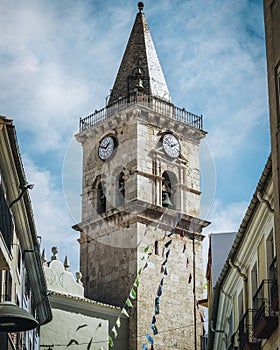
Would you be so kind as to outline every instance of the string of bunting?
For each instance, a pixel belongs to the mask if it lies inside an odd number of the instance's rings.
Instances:
[[[171,250],[172,237],[175,233],[175,229],[181,221],[181,213],[178,213],[177,219],[173,229],[171,231],[167,236],[169,239],[164,245],[164,249],[167,250],[165,254],[165,259],[161,266],[161,271],[162,275],[160,281],[157,291],[157,294],[155,300],[155,304],[154,313],[150,325],[151,330],[153,335],[147,332],[146,338],[151,347],[150,346],[150,350],[154,350],[154,337],[159,333],[156,324],[157,319],[157,315],[159,315],[160,307],[160,300],[162,295],[164,282],[165,278],[168,274],[167,269],[167,265]],[[118,336],[118,330],[121,326],[121,316],[124,315],[129,319],[129,315],[125,307],[133,308],[133,304],[132,301],[135,300],[137,293],[137,289],[139,286],[139,280],[141,275],[143,271],[148,265],[148,260],[151,254],[147,252],[150,250],[150,244],[143,249],[143,252],[148,255],[141,257],[144,262],[143,266],[138,270],[137,275],[133,283],[133,287],[131,289],[123,307],[122,308],[119,316],[108,337],[108,341],[109,347],[114,347],[114,341]],[[204,321],[203,313],[199,309],[199,304],[196,298],[196,305],[200,316],[201,322],[205,322]],[[142,343],[142,350],[148,350],[148,346],[147,343]],[[192,275],[190,272],[188,279],[188,284],[192,283]],[[184,254],[187,248],[186,242],[184,241],[183,252]],[[186,261],[186,268],[190,267],[189,266],[189,259],[187,256]],[[182,228],[180,235],[183,238],[185,235]],[[154,227],[156,231],[159,225],[159,224]],[[105,350],[102,346],[99,350]],[[162,219],[162,215],[160,219]]]
[[[167,250],[165,254],[165,259],[163,262],[161,266],[161,272],[162,274],[160,282],[157,290],[157,294],[155,300],[155,304],[154,313],[151,320],[150,327],[153,333],[153,336],[149,333],[148,332],[146,336],[148,343],[151,345],[150,350],[154,350],[154,338],[152,337],[158,335],[158,330],[156,324],[157,319],[157,315],[159,315],[160,304],[160,300],[162,295],[164,282],[165,277],[168,275],[167,268],[166,264],[167,265],[171,250],[172,238],[172,237],[175,233],[175,229],[177,226],[181,221],[181,215],[179,212],[178,217],[173,229],[172,228],[171,232],[166,236],[170,238],[164,245],[164,249],[168,249]],[[148,346],[147,343],[142,343],[142,349],[144,350],[148,350]],[[183,230],[180,234],[182,238],[184,235]],[[184,251],[186,250],[186,246],[184,244]]]
[[[129,319],[129,315],[126,309],[126,307],[132,308],[133,307],[132,300],[135,300],[137,293],[137,289],[139,286],[139,279],[142,272],[147,266],[148,260],[151,254],[148,254],[147,254],[149,250],[150,249],[150,245],[149,245],[144,248],[143,252],[148,255],[146,255],[141,258],[144,262],[143,267],[142,267],[138,270],[137,275],[133,283],[133,287],[131,289],[123,307],[122,308],[119,316],[117,319],[115,324],[111,330],[111,331],[108,337],[108,343],[110,347],[114,347],[114,342],[113,337],[115,340],[118,336],[118,330],[121,326],[121,316],[124,315]],[[104,350],[103,346],[102,348],[101,346],[100,350]],[[145,231],[144,236],[146,233]],[[163,214],[161,217],[162,218]]]

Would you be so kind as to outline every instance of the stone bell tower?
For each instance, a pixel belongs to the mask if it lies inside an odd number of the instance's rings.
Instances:
[[[107,105],[102,109],[80,120],[80,131],[76,136],[83,149],[82,221],[73,227],[80,232],[80,264],[86,296],[95,300],[124,307],[129,315],[129,326],[128,349],[133,350],[154,348],[158,350],[177,349],[198,349],[203,327],[197,310],[197,299],[202,298],[202,229],[210,223],[200,219],[200,188],[199,147],[200,141],[206,134],[202,129],[202,117],[175,106],[172,101],[155,49],[143,10],[144,4],[139,1],[139,8],[121,64]],[[131,300],[133,306],[125,304],[133,287],[135,292]]]

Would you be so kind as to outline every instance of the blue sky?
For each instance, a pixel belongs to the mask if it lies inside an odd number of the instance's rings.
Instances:
[[[50,258],[50,246],[57,245],[60,249],[60,257],[68,256],[74,271],[78,268],[78,234],[70,228],[79,221],[81,163],[79,146],[74,140],[79,118],[105,106],[105,99],[112,87],[137,11],[137,1],[81,0],[21,0],[0,0],[1,37],[0,44],[0,113],[14,120],[28,181],[36,186],[30,191],[38,232]],[[209,133],[201,148],[202,178],[202,217],[213,222],[205,233],[237,230],[256,186],[270,151],[263,13],[261,1],[238,0],[177,0],[146,0],[144,11],[174,104],[195,113],[204,115],[204,129]]]

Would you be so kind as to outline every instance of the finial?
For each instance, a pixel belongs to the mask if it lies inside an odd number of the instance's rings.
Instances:
[[[55,245],[54,248],[53,246],[51,250],[53,254],[51,257],[51,260],[57,260],[58,249]]]
[[[69,257],[65,256],[64,265],[65,270],[67,271],[71,271],[70,266],[68,259],[68,258]]]
[[[138,2],[138,6],[139,12],[143,12],[142,11],[144,7],[144,3],[142,2]]]

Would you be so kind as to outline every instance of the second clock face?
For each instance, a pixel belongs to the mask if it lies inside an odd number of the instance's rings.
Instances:
[[[116,145],[116,141],[114,137],[110,136],[105,136],[101,141],[99,145],[98,152],[98,154],[101,160],[105,160],[107,159],[111,156]]]
[[[181,149],[179,141],[173,134],[168,133],[164,135],[162,139],[163,148],[166,154],[172,158],[177,158],[180,154]]]

